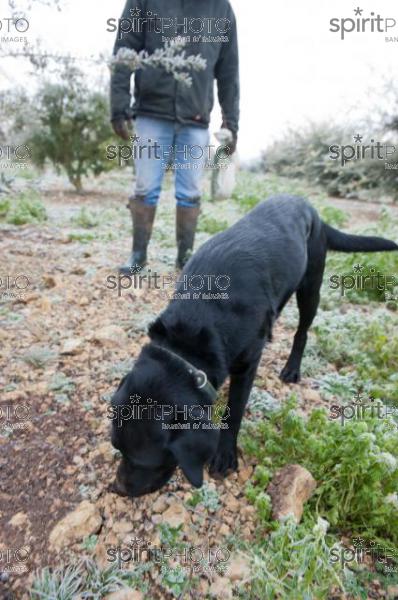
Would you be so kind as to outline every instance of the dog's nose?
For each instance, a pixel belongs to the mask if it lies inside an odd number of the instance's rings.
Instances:
[[[116,479],[115,479],[113,483],[110,484],[109,489],[110,493],[115,493],[121,496],[126,496],[128,495],[123,485]]]

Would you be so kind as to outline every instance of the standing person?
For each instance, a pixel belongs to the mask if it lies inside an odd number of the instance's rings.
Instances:
[[[235,16],[228,0],[127,0],[119,25],[118,35],[114,48],[114,55],[121,48],[126,47],[138,51],[145,50],[150,54],[163,46],[167,38],[183,37],[186,42],[185,50],[187,54],[200,54],[206,61],[206,69],[189,73],[193,79],[191,88],[175,80],[172,74],[163,69],[150,67],[136,71],[134,82],[134,103],[131,110],[130,82],[132,71],[124,65],[117,65],[112,73],[111,84],[111,120],[115,133],[125,140],[130,139],[128,119],[135,118],[135,133],[138,140],[156,142],[161,148],[174,147],[173,158],[175,172],[177,267],[182,268],[192,252],[200,207],[200,184],[203,163],[194,158],[199,152],[189,150],[200,147],[205,151],[209,139],[208,128],[214,100],[213,87],[216,79],[223,121],[222,126],[232,132],[233,140],[229,145],[229,153],[233,153],[236,147],[239,117],[239,69],[237,32]],[[148,151],[139,153],[135,160],[136,168],[135,194],[128,199],[133,223],[133,243],[131,256],[126,264],[119,269],[121,273],[130,273],[132,268],[145,266],[147,259],[147,248],[150,238],[167,161],[161,160]]]

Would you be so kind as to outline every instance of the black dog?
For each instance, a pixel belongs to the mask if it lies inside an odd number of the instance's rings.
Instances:
[[[300,380],[300,365],[309,329],[317,310],[327,250],[350,252],[365,252],[398,250],[397,243],[380,238],[350,235],[342,233],[323,223],[314,208],[301,198],[280,194],[260,204],[232,227],[208,240],[188,262],[181,276],[177,293],[185,294],[183,279],[185,275],[197,286],[201,276],[222,275],[223,288],[229,277],[228,299],[194,299],[174,298],[149,329],[151,342],[144,347],[133,369],[121,382],[112,402],[114,417],[112,443],[124,455],[118,471],[114,489],[120,493],[135,496],[155,491],[165,484],[179,465],[190,482],[197,487],[202,486],[204,465],[210,462],[210,474],[223,476],[237,467],[237,438],[242,418],[265,342],[270,339],[273,324],[292,294],[296,292],[300,318],[290,357],[280,375],[284,382],[294,383]],[[230,379],[228,408],[223,429],[214,428],[207,407],[213,405],[217,391],[228,375]]]

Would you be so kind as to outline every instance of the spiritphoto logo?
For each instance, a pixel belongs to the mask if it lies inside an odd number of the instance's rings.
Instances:
[[[342,145],[334,144],[329,147],[329,159],[336,161],[340,161],[341,166],[345,166],[348,162],[368,159],[385,161],[396,152],[396,146],[391,144],[385,144],[372,138],[369,144],[362,143],[364,136],[359,134],[353,135],[354,144]]]
[[[6,274],[2,274],[0,277],[0,301],[15,300],[19,300],[23,299],[31,286],[31,282],[29,277],[24,274],[12,275]]]
[[[230,414],[229,406],[213,405],[178,405],[159,404],[151,398],[147,398],[143,399],[140,395],[134,394],[129,397],[129,404],[120,406],[109,406],[107,412],[107,417],[116,424],[117,428],[121,428],[124,422],[135,420],[154,420],[162,422],[162,429],[176,430],[203,429],[227,429],[228,426],[226,422]]]
[[[13,18],[10,17],[6,18],[0,18],[0,43],[6,44],[13,43],[19,43],[27,44],[28,39],[25,34],[29,31],[30,24],[26,17]]]
[[[137,265],[131,268],[131,275],[121,274],[107,276],[107,289],[113,290],[117,291],[118,298],[122,297],[124,292],[144,289],[150,291],[156,290],[161,292],[162,295],[168,298],[195,299],[228,299],[228,295],[226,292],[230,286],[231,280],[229,276],[224,274],[196,274],[192,275],[169,273],[162,275],[148,268],[144,274],[141,267]],[[179,292],[176,291],[178,285]]]
[[[0,431],[10,432],[16,430],[26,429],[31,418],[31,408],[25,404],[17,404],[13,405],[7,404],[0,404]]]
[[[329,31],[332,33],[337,33],[342,41],[346,40],[347,34],[376,33],[392,33],[392,30],[396,27],[397,23],[396,19],[391,17],[387,17],[373,11],[367,12],[363,9],[359,7],[353,9],[353,16],[345,18],[331,18],[329,24]],[[384,41],[396,41],[390,36],[386,36]]]
[[[135,33],[155,33],[162,36],[162,41],[169,41],[183,37],[185,42],[227,42],[229,39],[227,35],[231,28],[231,22],[228,18],[205,17],[185,17],[180,15],[164,17],[150,11],[144,12],[138,8],[134,8],[130,10],[130,16],[119,19],[111,18],[107,19],[107,27],[106,31],[113,33],[118,32],[118,39],[122,40],[126,34]]]
[[[392,275],[386,275],[377,271],[375,267],[370,266],[366,267],[361,264],[356,264],[353,268],[354,275],[347,274],[341,275],[334,274],[329,277],[329,288],[333,290],[340,289],[341,291],[341,296],[345,296],[347,290],[353,290],[353,289],[361,291],[368,290],[378,290],[385,293],[393,293],[394,287],[398,285],[398,278]]]
[[[367,397],[358,391],[353,398],[353,402],[343,405],[331,405],[329,418],[333,420],[339,419],[342,426],[344,427],[346,421],[365,421],[370,418],[376,418],[382,420],[388,429],[396,432],[398,429],[398,408],[385,404],[379,399],[377,399],[371,395]]]
[[[135,565],[149,562],[167,566],[170,560],[193,573],[216,573],[221,574],[226,572],[228,562],[230,558],[230,552],[226,546],[219,546],[201,545],[195,546],[180,541],[176,546],[167,544],[156,545],[145,539],[135,537],[125,546],[112,546],[107,549],[107,559],[109,563],[117,565],[119,569],[127,568],[128,569]]]
[[[21,547],[19,548],[7,548],[3,550],[0,550],[0,572],[4,573],[15,574],[21,574],[25,573],[29,570],[27,564],[29,560],[30,556],[30,547]]]
[[[31,150],[27,145],[23,144],[21,145],[6,145],[0,146],[0,168],[4,169],[17,168],[21,169],[26,168],[31,157]]]
[[[231,156],[231,149],[228,144],[218,145],[183,145],[178,147],[171,145],[158,144],[158,141],[148,138],[145,142],[141,142],[140,136],[132,135],[130,138],[131,144],[108,145],[106,149],[106,159],[116,161],[120,167],[128,164],[133,160],[145,159],[162,161],[162,167],[199,169],[212,167],[215,165],[221,165],[216,168],[223,168],[223,162]]]
[[[352,542],[354,547],[350,548],[342,546],[335,546],[330,551],[330,563],[340,563],[343,569],[354,562],[360,565],[366,563],[366,557],[368,557],[382,569],[385,574],[398,572],[398,553],[395,549],[384,547],[372,540],[365,540],[361,538],[353,538]]]

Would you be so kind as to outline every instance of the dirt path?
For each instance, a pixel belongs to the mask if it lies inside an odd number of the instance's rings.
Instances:
[[[378,202],[374,202],[357,200],[352,200],[340,198],[333,198],[328,198],[328,203],[344,211],[350,217],[348,222],[351,227],[354,227],[364,225],[368,225],[379,219],[382,214],[383,208],[384,205]],[[394,216],[398,215],[398,204],[388,204],[388,209]]]

